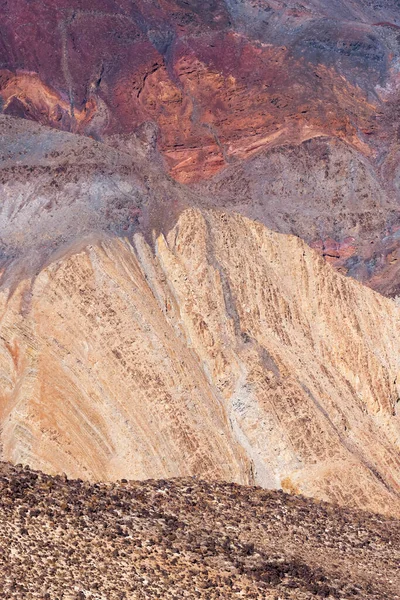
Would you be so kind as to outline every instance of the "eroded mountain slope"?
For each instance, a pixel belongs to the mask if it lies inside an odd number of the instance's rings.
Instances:
[[[370,1],[344,2],[313,1],[300,3],[295,1],[211,0],[206,2],[173,0],[159,0],[155,2],[103,0],[72,1],[2,0],[0,50],[0,109],[7,114],[34,120],[61,129],[78,132],[104,139],[111,134],[131,133],[149,119],[159,125],[159,146],[172,173],[182,182],[207,178],[236,159],[244,159],[261,147],[269,147],[277,141],[295,142],[321,135],[334,135],[368,156],[374,156],[397,144],[390,134],[398,121],[396,106],[398,95],[398,6],[393,2],[383,4]]]
[[[389,191],[385,185],[389,178],[358,153],[339,140],[325,137],[320,137],[298,144],[283,144],[262,152],[248,160],[231,166],[217,175],[209,182],[196,186],[200,199],[212,206],[218,205],[256,219],[276,231],[295,234],[305,240],[341,272],[362,281],[386,295],[396,296],[399,292],[399,204],[397,198],[397,189],[393,188]]]
[[[252,205],[250,211],[268,225],[275,219],[278,231],[296,233],[320,249],[335,266],[385,294],[396,295],[399,291],[399,122],[400,9],[397,2],[365,0],[217,0],[197,1],[89,0],[0,0],[0,112],[115,145],[129,155],[135,135],[142,137],[150,122],[153,128],[152,138],[163,158],[165,169],[177,180],[187,184],[212,180],[210,189],[221,188],[235,173],[235,187],[228,203],[235,201],[236,190],[256,184],[245,200]],[[287,154],[285,181],[292,187],[290,196],[277,183],[273,173],[279,153]],[[316,140],[306,148],[318,148],[322,145],[335,156],[337,168],[329,169],[330,160],[318,160],[318,152],[304,150],[304,142]],[[108,206],[115,200],[115,190],[109,190],[105,180],[93,182],[93,173],[89,187],[97,191],[104,184]],[[319,162],[325,177],[313,181],[308,169],[308,158]],[[367,169],[371,186],[353,186],[361,167]],[[275,218],[272,205],[281,203],[286,219]],[[320,202],[319,210],[309,210],[309,196]],[[305,161],[292,161],[297,146]],[[338,185],[334,172],[340,170],[344,186]],[[297,185],[290,185],[291,176],[298,175]],[[378,215],[370,216],[374,202]],[[347,167],[355,164],[356,175]],[[351,191],[342,195],[341,187]]]
[[[100,479],[162,477],[192,474],[295,491],[344,504],[400,514],[400,486],[398,378],[400,367],[400,312],[396,304],[352,280],[341,276],[298,238],[269,232],[264,226],[239,215],[210,210],[187,209],[166,237],[161,233],[152,245],[138,232],[130,241],[106,237],[91,239],[83,250],[71,248],[69,253],[42,270],[33,280],[21,280],[11,295],[4,289],[1,295],[1,412],[3,457],[51,472],[66,471],[68,475]]]

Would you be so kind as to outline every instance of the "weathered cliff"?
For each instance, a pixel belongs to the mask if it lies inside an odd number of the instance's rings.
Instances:
[[[21,280],[10,295],[5,289],[1,295],[1,415],[3,458],[53,472],[66,471],[69,475],[100,479],[164,477],[190,474],[284,489],[392,514],[400,514],[400,484],[398,384],[400,365],[400,311],[394,302],[337,273],[300,239],[270,232],[264,226],[236,214],[187,209],[166,237],[161,233],[152,245],[136,232],[132,241],[103,237],[52,262],[32,280]]]
[[[388,296],[399,295],[399,36],[400,18],[397,3],[365,0],[289,0],[131,1],[0,0],[0,425],[3,458],[45,470],[93,479],[164,477],[196,474],[205,478],[256,483],[396,515],[400,514],[399,393],[400,354],[398,305],[334,271],[355,277]]]

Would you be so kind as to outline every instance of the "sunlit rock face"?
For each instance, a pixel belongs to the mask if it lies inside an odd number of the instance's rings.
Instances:
[[[356,278],[388,296],[399,294],[398,57],[398,9],[396,3],[338,2],[137,2],[16,2],[1,1],[0,92],[0,420],[3,458],[47,471],[90,479],[143,478],[194,475],[287,490],[398,516],[400,512],[399,412],[399,305],[351,278]]]
[[[66,471],[70,476],[98,479],[166,477],[196,474],[207,479],[224,479],[282,489],[392,514],[400,513],[400,482],[398,393],[400,310],[394,302],[335,272],[326,262],[297,238],[269,232],[262,224],[223,212],[186,209],[166,237],[161,233],[151,245],[137,232],[132,239],[92,239],[84,249],[70,251],[29,280],[21,280],[10,296],[5,290],[1,297],[1,412],[3,457],[15,463],[26,463],[52,473]]]

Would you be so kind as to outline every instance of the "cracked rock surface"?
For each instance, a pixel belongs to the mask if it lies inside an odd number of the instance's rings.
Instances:
[[[400,335],[400,310],[397,304],[336,271],[297,237],[273,233],[260,224],[234,213],[190,208],[183,211],[170,232],[148,241],[137,231],[130,239],[110,236],[94,237],[82,247],[73,246],[32,278],[22,278],[11,292],[6,287],[0,292],[1,324],[0,354],[2,451],[4,459],[55,474],[64,471],[71,477],[108,480],[124,477],[139,479],[197,475],[205,479],[219,479],[276,488],[392,515],[400,513],[399,403]]]

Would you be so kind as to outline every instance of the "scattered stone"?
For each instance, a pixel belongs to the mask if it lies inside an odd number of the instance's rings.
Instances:
[[[0,463],[0,597],[5,600],[123,600],[199,598],[206,600],[240,598],[259,600],[305,600],[316,598],[374,600],[395,600],[400,598],[400,521],[371,513],[347,509],[297,496],[229,483],[207,482],[195,478],[116,483],[92,483],[53,477]],[[32,497],[40,511],[30,509]]]

